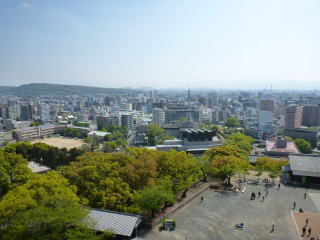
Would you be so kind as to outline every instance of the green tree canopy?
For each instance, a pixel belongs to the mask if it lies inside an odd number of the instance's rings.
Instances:
[[[282,166],[284,166],[288,164],[288,162],[287,160],[279,159],[281,160],[275,159],[273,159],[269,157],[258,157],[256,163],[256,169],[258,172],[259,173],[265,171],[267,171],[268,172],[270,177],[274,180],[276,178],[280,176],[282,168]]]
[[[299,139],[295,139],[295,141],[294,141],[298,148],[302,153],[310,153],[312,149],[311,143],[308,141],[304,139],[298,138]]]
[[[251,137],[243,134],[241,133],[234,133],[230,135],[225,142],[225,144],[228,144],[235,145],[241,149],[247,152],[249,154],[252,149],[252,144],[253,144],[255,140]]]
[[[147,134],[149,144],[151,145],[155,145],[159,142],[161,141],[164,136],[164,130],[158,125],[154,123],[151,123],[147,125],[146,136]]]
[[[225,145],[223,146],[218,146],[211,148],[205,152],[205,155],[208,156],[211,161],[218,157],[223,156],[234,156],[240,158],[247,159],[247,153],[246,151],[239,148],[238,146],[234,145]]]
[[[129,207],[131,204],[133,195],[128,184],[119,176],[120,164],[113,161],[113,156],[112,154],[97,152],[90,152],[78,157],[77,161],[72,162],[67,166],[60,167],[59,170],[70,182],[78,187],[78,195],[84,198],[88,199],[90,207],[93,207],[121,211],[130,211]]]
[[[43,175],[35,175],[26,183],[15,188],[6,194],[0,202],[0,231],[1,239],[51,239],[55,240],[62,239],[68,239],[67,233],[72,230],[72,226],[83,228],[87,228],[87,224],[88,220],[84,221],[87,217],[87,211],[80,206],[80,202],[75,192],[75,187],[71,186],[66,179],[56,172],[52,171]],[[92,230],[90,234],[86,231],[86,235],[96,236]]]
[[[163,181],[156,185],[148,187],[145,187],[143,190],[136,194],[135,198],[135,202],[140,208],[149,213],[153,216],[155,211],[165,204],[169,203],[173,203],[175,201],[173,192],[172,191],[172,185],[171,181],[165,180],[163,180]]]
[[[217,157],[211,164],[211,168],[210,172],[213,177],[217,177],[224,181],[227,180],[227,184],[231,185],[231,177],[238,173],[240,173],[246,171],[250,168],[250,166],[248,162],[242,158],[240,158],[233,156],[220,156],[222,157]]]
[[[22,157],[22,156],[15,153],[10,153],[1,151],[0,149],[0,198],[5,194],[11,189],[19,185],[26,183],[28,179],[30,179],[33,175],[32,171],[31,171],[27,165],[27,160]]]
[[[236,128],[241,127],[241,125],[238,119],[231,117],[232,118],[228,118],[225,122],[224,125],[229,128]]]

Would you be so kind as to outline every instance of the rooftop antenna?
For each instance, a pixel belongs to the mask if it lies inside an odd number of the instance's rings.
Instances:
[[[188,90],[188,105],[189,107],[190,99],[190,87]]]

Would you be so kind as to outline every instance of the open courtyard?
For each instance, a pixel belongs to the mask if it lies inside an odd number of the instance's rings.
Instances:
[[[52,146],[60,148],[67,148],[68,150],[72,148],[78,148],[82,146],[83,146],[84,142],[82,139],[77,139],[62,137],[51,137],[49,138],[39,139],[31,141],[32,145],[34,143],[44,143],[49,145]]]
[[[244,193],[208,190],[202,195],[205,199],[201,203],[200,196],[178,211],[172,216],[178,222],[175,231],[159,231],[160,225],[149,231],[141,232],[138,239],[151,240],[165,240],[169,239],[176,240],[205,240],[209,239],[218,240],[228,240],[232,239],[255,240],[271,239],[284,240],[296,240],[300,239],[294,222],[292,218],[291,213],[293,206],[293,202],[296,202],[296,210],[302,209],[306,212],[319,212],[319,198],[320,190],[301,188],[281,185],[280,189],[275,185],[266,192],[263,185],[258,185],[249,182],[243,185],[247,188]],[[245,223],[243,229],[235,229],[235,224]],[[256,200],[250,200],[252,191],[256,193]],[[261,197],[257,198],[259,190],[261,193]],[[306,199],[303,198],[305,193],[307,193]],[[274,231],[271,230],[274,223]],[[265,197],[263,202],[262,195]]]

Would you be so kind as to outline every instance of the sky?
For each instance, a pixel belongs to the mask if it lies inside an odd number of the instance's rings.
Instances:
[[[40,82],[108,87],[202,88],[215,89],[269,89],[316,89],[320,89],[320,0],[164,0],[40,0],[0,0],[0,85],[17,86],[23,84]]]

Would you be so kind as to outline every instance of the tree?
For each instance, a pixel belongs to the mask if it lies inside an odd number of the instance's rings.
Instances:
[[[226,127],[231,128],[236,128],[241,127],[241,125],[238,119],[234,118],[228,118],[224,124]]]
[[[35,175],[26,183],[17,187],[5,195],[0,202],[0,232],[1,239],[55,239],[68,239],[67,232],[75,226],[77,228],[87,228],[87,211],[80,206],[80,200],[75,193],[76,189],[68,183],[68,181],[56,172],[52,171],[43,175]],[[96,236],[92,230],[92,236]]]
[[[21,155],[17,155],[16,153],[5,153],[2,151],[0,151],[0,198],[5,194],[11,189],[19,185],[23,184],[27,182],[27,180],[31,178],[33,174],[32,172],[27,165],[27,160],[22,157]]]
[[[160,184],[148,187],[145,187],[143,190],[136,194],[135,199],[136,204],[142,209],[149,213],[151,213],[151,216],[154,217],[155,211],[165,204],[172,203],[176,200],[174,200],[174,195],[172,191],[171,181],[163,181]]]
[[[104,140],[107,142],[114,142],[116,145],[116,147],[123,147],[127,146],[128,142],[125,135],[120,131],[116,130],[111,134],[105,135]]]
[[[247,159],[247,152],[239,148],[238,146],[234,145],[226,145],[222,146],[219,146],[213,147],[206,151],[205,154],[205,155],[209,157],[210,161],[211,161],[218,157],[223,156],[234,156],[240,158]]]
[[[284,166],[288,164],[288,161],[281,159],[280,160],[269,158],[271,157],[259,157],[256,162],[256,170],[257,168],[259,172],[266,171],[269,173],[269,178],[270,176],[273,180],[279,176],[280,176],[282,168],[282,166]]]
[[[154,123],[151,123],[147,125],[146,136],[147,134],[149,144],[151,145],[155,145],[163,138],[164,134],[164,130],[158,125]]]
[[[149,186],[154,185],[156,180],[157,174],[157,163],[156,152],[145,149],[141,149],[140,151],[136,152],[134,157],[128,157],[125,165],[120,170],[120,174],[122,178],[125,182],[129,184],[131,188],[135,190],[139,190],[145,186]],[[135,149],[132,148],[127,151],[128,154],[132,153]]]
[[[117,148],[117,145],[115,141],[109,141],[111,142],[106,142],[104,148],[104,152],[111,153],[111,152],[115,152]]]
[[[216,158],[211,164],[211,174],[213,177],[217,177],[224,181],[227,180],[227,184],[230,185],[231,183],[231,177],[240,172],[244,171],[249,168],[249,163],[245,160],[244,159],[232,156],[223,156]]]
[[[198,161],[199,168],[201,172],[203,181],[207,182],[207,180],[210,174],[210,158],[209,160],[208,156],[204,155],[198,158],[197,159],[197,163]]]
[[[225,142],[225,144],[233,144],[240,148],[248,153],[252,150],[252,144],[253,144],[255,140],[252,137],[244,135],[245,134],[239,133],[234,133],[230,135]]]
[[[298,148],[302,153],[310,153],[312,149],[311,143],[304,139],[298,138],[299,139],[295,139],[295,141],[294,141]]]
[[[72,162],[67,166],[59,167],[59,172],[69,180],[71,184],[77,186],[78,190],[78,194],[81,198],[88,199],[89,203],[91,207],[120,211],[131,211],[130,205],[131,206],[133,194],[129,186],[119,175],[119,171],[120,167],[119,163],[115,161],[113,154],[98,152],[90,152],[78,157],[76,161]]]
[[[173,189],[174,193],[176,193],[190,186],[197,181],[201,179],[201,172],[198,164],[196,159],[192,155],[185,152],[184,151],[178,152],[174,150],[170,150],[169,152],[163,152],[161,151],[157,152],[157,162],[158,178],[160,179],[166,177],[172,181],[173,185]]]

